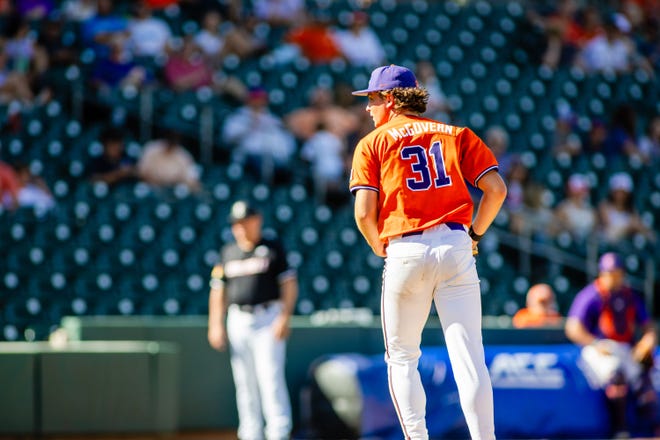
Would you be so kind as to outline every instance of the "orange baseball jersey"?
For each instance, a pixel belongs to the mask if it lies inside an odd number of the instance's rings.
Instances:
[[[454,222],[471,225],[473,213],[473,202],[465,180],[475,186],[483,175],[492,170],[496,170],[498,165],[493,153],[477,135],[468,128],[448,125],[420,116],[400,115],[372,131],[359,142],[354,153],[350,182],[350,190],[353,194],[360,189],[373,190],[379,193],[378,229],[381,240],[408,232],[426,229],[439,223]]]

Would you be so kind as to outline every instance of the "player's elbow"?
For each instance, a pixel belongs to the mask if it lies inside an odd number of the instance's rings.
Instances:
[[[368,221],[370,217],[370,213],[367,209],[363,208],[361,209],[356,207],[354,211],[354,218],[357,224],[363,224]]]
[[[508,191],[505,182],[497,175],[498,178],[490,179],[487,185],[485,185],[484,192],[486,194],[492,199],[503,203],[506,198]]]
[[[500,175],[497,171],[493,170],[494,171],[489,172],[480,179],[478,183],[478,187],[490,198],[503,201],[507,195],[507,189],[506,184]]]

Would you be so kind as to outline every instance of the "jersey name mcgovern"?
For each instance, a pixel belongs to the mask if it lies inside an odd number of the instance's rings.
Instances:
[[[454,134],[454,127],[449,125],[430,121],[428,122],[415,122],[403,125],[402,127],[394,128],[387,130],[388,134],[395,140],[424,133],[432,133],[436,132],[450,135]]]

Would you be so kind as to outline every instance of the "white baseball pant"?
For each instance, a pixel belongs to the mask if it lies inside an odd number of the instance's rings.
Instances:
[[[481,304],[479,282],[471,240],[464,230],[454,230],[442,224],[426,230],[420,235],[391,239],[388,246],[384,272],[381,311],[390,393],[406,439],[428,439],[425,417],[426,398],[417,367],[420,354],[421,335],[429,314],[433,300],[439,315],[454,376],[459,392],[460,402],[472,439],[494,439],[494,413],[492,387],[484,356],[481,328]]]
[[[274,302],[267,306],[259,306],[252,312],[241,311],[236,305],[229,306],[227,318],[227,333],[230,344],[230,357],[236,392],[237,409],[239,418],[238,437],[243,440],[264,440],[264,417],[266,422],[265,431],[265,438],[269,440],[281,440],[289,438],[292,426],[290,401],[285,378],[285,365],[286,345],[285,341],[276,339],[272,327],[273,321],[281,312],[282,306],[281,302]]]

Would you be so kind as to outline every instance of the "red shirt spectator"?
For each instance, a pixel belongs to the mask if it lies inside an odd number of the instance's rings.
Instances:
[[[154,9],[162,9],[179,3],[179,0],[146,0],[146,2],[149,6],[150,7]]]
[[[292,30],[287,34],[285,40],[296,45],[300,48],[302,53],[310,62],[318,64],[328,63],[337,58],[341,58],[341,52],[326,23],[318,19],[311,19],[310,22]]]
[[[18,195],[21,185],[19,178],[15,170],[10,165],[0,161],[0,205],[6,208],[15,209],[18,205]]]

